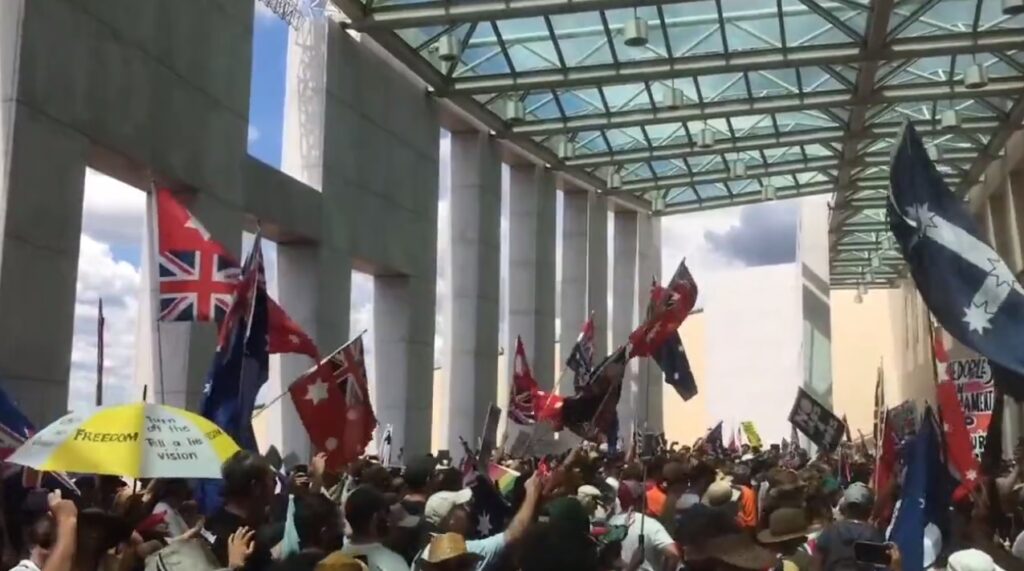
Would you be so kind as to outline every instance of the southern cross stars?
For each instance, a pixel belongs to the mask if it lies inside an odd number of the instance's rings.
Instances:
[[[967,324],[968,329],[977,333],[983,335],[986,329],[991,328],[990,322],[992,314],[988,312],[986,303],[976,304],[972,302],[964,311],[963,321]]]
[[[308,386],[307,394],[305,398],[311,401],[314,405],[318,404],[321,400],[326,400],[328,397],[327,391],[328,385],[318,378],[316,381]]]
[[[909,207],[907,210],[907,215],[910,220],[916,223],[915,229],[916,231],[915,236],[911,243],[911,247],[918,241],[926,237],[928,230],[937,228],[933,220],[935,214],[930,211],[927,203],[920,203]]]

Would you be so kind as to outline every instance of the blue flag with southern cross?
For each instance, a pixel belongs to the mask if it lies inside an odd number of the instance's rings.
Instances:
[[[892,189],[888,206],[889,224],[917,287],[927,306],[942,326],[956,339],[1000,365],[1019,374],[1024,373],[1024,303],[1024,290],[1000,255],[980,238],[980,233],[965,204],[946,186],[941,174],[929,158],[924,144],[912,125],[907,124],[893,157],[890,176]]]

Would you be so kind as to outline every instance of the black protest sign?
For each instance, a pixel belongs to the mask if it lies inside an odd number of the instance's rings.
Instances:
[[[496,444],[498,424],[503,410],[492,403],[489,407],[480,441],[480,448],[478,456],[478,466],[486,467],[489,461]]]
[[[820,448],[827,451],[832,451],[837,448],[845,432],[845,426],[842,420],[803,389],[799,387],[797,396],[789,417],[790,423]]]

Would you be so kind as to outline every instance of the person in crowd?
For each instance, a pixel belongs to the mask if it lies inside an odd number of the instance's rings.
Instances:
[[[782,562],[789,562],[796,571],[811,571],[814,565],[814,561],[807,544],[809,535],[818,529],[809,521],[805,510],[800,508],[783,507],[775,510],[768,517],[768,527],[757,534],[757,539],[759,543],[778,554]]]
[[[417,553],[427,541],[427,526],[424,516],[427,501],[435,484],[434,476],[437,463],[431,455],[425,455],[409,460],[403,475],[404,494],[399,502],[391,507],[391,532],[386,545],[398,553],[411,565]]]
[[[642,563],[639,568],[645,571],[674,571],[680,562],[681,556],[679,549],[672,537],[659,520],[638,511],[629,512],[615,515],[608,520],[608,526],[623,526],[627,528],[627,533],[622,542],[622,559],[630,562],[640,547],[642,535],[643,541]]]
[[[224,503],[205,523],[205,535],[210,539],[215,556],[222,566],[228,566],[228,541],[232,534],[243,526],[256,531],[256,542],[253,555],[248,559],[246,568],[251,570],[266,569],[272,561],[270,549],[277,541],[259,534],[266,531],[270,528],[263,529],[267,521],[268,511],[275,494],[276,482],[275,472],[267,461],[259,455],[248,451],[240,450],[223,463],[222,470]]]
[[[155,479],[150,482],[147,493],[153,503],[152,514],[159,517],[160,522],[169,537],[173,538],[183,536],[190,530],[190,526],[181,514],[181,510],[185,503],[192,499],[192,492],[185,479]]]
[[[390,504],[376,487],[364,484],[356,488],[345,501],[344,514],[352,532],[351,537],[340,551],[344,554],[364,561],[371,571],[407,571],[411,568],[400,555],[385,546],[382,542],[387,536],[387,525]]]
[[[854,556],[854,544],[859,541],[881,542],[885,540],[881,531],[869,521],[874,503],[874,497],[870,489],[862,483],[853,483],[844,491],[840,508],[843,519],[832,523],[821,532],[816,541],[814,558],[815,562],[813,569],[817,571],[845,571],[849,570],[870,571],[871,565],[858,563]]]
[[[507,546],[518,542],[528,530],[537,511],[545,481],[536,471],[525,483],[525,497],[520,507],[504,531],[483,539],[465,541],[466,549],[477,556],[473,568],[478,571],[494,571]],[[457,492],[437,492],[428,499],[425,509],[425,520],[440,534],[455,533],[464,539],[470,535],[472,518],[468,506],[472,498],[472,490],[465,488]],[[423,562],[433,560],[429,546],[416,557],[413,566],[415,570],[424,569]],[[584,513],[583,518],[589,529],[589,522]]]
[[[71,571],[77,546],[78,522],[78,510],[71,500],[62,498],[61,492],[51,492],[48,498],[49,513],[41,515],[27,525],[25,535],[27,550],[26,557],[13,567],[11,571]]]

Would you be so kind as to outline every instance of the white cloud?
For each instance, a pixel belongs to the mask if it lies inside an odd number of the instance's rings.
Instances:
[[[145,225],[146,193],[136,188],[95,170],[87,169],[84,182],[83,217],[82,232],[97,241],[114,246],[141,247]]]
[[[74,410],[94,403],[97,357],[97,324],[99,299],[103,300],[106,323],[105,332],[104,403],[128,402],[142,397],[134,393],[136,321],[138,317],[137,294],[139,290],[140,274],[139,269],[124,261],[116,260],[109,245],[98,241],[87,235],[82,235],[80,247],[70,383],[69,407]]]
[[[249,144],[256,142],[260,138],[261,134],[260,130],[254,125],[250,124],[248,127],[247,136],[247,140]]]
[[[258,0],[254,0],[255,10],[255,21],[258,23],[268,23],[278,19],[278,16],[264,4]]]

